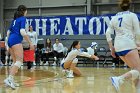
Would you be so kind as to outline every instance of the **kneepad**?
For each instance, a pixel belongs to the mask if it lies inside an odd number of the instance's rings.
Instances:
[[[16,63],[14,65],[20,68],[22,64],[22,62],[18,61],[16,61]]]
[[[73,63],[78,63],[78,59],[76,58],[74,58],[72,62]]]
[[[140,74],[139,71],[135,70],[131,70],[130,72],[132,75],[132,80],[136,80],[135,79],[139,78]]]

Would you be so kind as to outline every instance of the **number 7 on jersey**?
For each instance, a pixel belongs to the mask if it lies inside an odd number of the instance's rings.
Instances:
[[[119,27],[121,27],[123,18],[121,17],[122,18],[118,18],[119,23]]]

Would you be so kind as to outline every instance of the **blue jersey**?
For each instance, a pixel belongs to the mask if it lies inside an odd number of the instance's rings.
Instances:
[[[9,29],[10,30],[10,34],[8,40],[8,46],[11,47],[16,44],[18,44],[22,42],[23,38],[23,37],[20,32],[20,29],[25,29],[26,22],[26,18],[23,16],[21,17],[20,17],[12,21],[11,25]]]

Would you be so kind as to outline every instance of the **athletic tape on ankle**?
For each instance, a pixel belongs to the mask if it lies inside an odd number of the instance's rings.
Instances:
[[[18,61],[16,61],[16,63],[14,65],[20,68],[22,64],[22,62]]]
[[[74,58],[72,62],[73,63],[78,63],[78,59],[76,58]]]
[[[132,75],[132,80],[136,80],[135,79],[139,78],[140,73],[138,72],[140,71],[135,70],[131,70],[130,72]]]

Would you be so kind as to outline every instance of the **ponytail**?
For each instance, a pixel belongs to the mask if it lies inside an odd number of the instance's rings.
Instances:
[[[68,53],[72,50],[73,46],[72,48],[72,44],[68,50]]]
[[[26,6],[22,5],[19,5],[15,13],[14,14],[14,21],[17,17],[18,18],[22,16],[24,16],[25,11],[27,10]]]
[[[73,43],[72,44],[68,50],[69,53],[74,47],[75,49],[76,45],[78,45],[79,41],[73,41]]]

